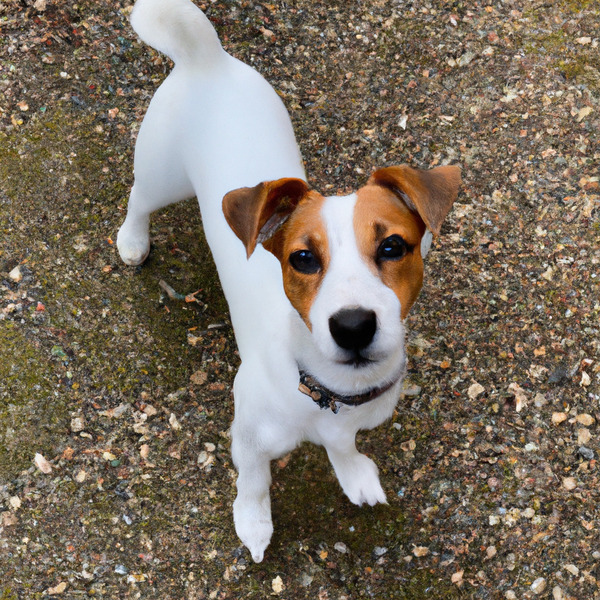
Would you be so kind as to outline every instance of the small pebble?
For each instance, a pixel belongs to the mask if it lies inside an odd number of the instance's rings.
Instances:
[[[8,275],[11,280],[17,283],[21,281],[23,277],[22,273],[19,266],[16,266],[10,271]]]
[[[334,549],[337,551],[343,554],[347,553],[348,549],[346,545],[342,542],[337,542],[336,544],[335,542]]]
[[[272,581],[272,587],[273,591],[275,594],[279,594],[283,591],[285,586],[284,585],[281,577],[277,575]]]
[[[576,488],[577,484],[577,480],[573,477],[567,477],[563,479],[563,487],[568,490],[570,491]]]
[[[552,415],[552,422],[557,425],[567,420],[568,416],[566,413],[562,412],[554,412]]]
[[[576,565],[572,564],[568,564],[564,566],[565,569],[574,576],[577,577],[579,574],[579,569]]]
[[[83,418],[81,417],[75,417],[71,419],[71,431],[75,433],[77,433],[83,431],[85,427],[85,422]]]
[[[533,593],[537,595],[541,594],[545,591],[547,583],[545,578],[541,577],[538,577],[531,585],[531,589]]]
[[[171,412],[169,419],[169,423],[172,429],[175,431],[181,430],[181,425],[178,420],[175,414]]]
[[[583,445],[587,444],[590,441],[591,437],[591,433],[589,429],[585,428],[582,428],[577,430],[578,440],[578,444]]]
[[[475,381],[468,389],[467,394],[469,398],[473,400],[475,399],[485,391],[485,388],[480,384],[476,382]]]
[[[576,421],[581,424],[587,426],[588,426],[592,425],[595,421],[595,420],[591,415],[587,414],[580,414],[576,416]]]
[[[52,466],[42,454],[36,452],[34,459],[34,463],[41,472],[45,474],[49,474],[52,470]]]
[[[552,593],[552,595],[554,600],[564,600],[564,594],[561,587],[557,585],[553,588]]]
[[[120,575],[125,575],[128,573],[128,569],[123,565],[117,565],[114,570],[114,572]]]

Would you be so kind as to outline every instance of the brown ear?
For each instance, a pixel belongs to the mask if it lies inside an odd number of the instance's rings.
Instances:
[[[290,178],[284,178],[278,180],[261,183],[252,188],[240,188],[227,193],[223,199],[223,212],[228,223],[239,239],[244,243],[249,258],[257,244],[269,240],[285,222],[309,189],[307,183],[300,179]]]
[[[417,212],[429,230],[436,235],[440,233],[441,226],[457,196],[461,178],[460,168],[456,166],[442,166],[427,170],[414,169],[406,165],[402,165],[379,169],[373,173],[368,183],[384,186],[399,196],[411,210]]]

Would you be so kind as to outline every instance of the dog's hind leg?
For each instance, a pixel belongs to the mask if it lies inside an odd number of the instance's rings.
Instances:
[[[148,209],[143,197],[136,186],[134,185],[131,191],[128,206],[127,216],[118,233],[117,238],[117,247],[122,260],[127,264],[134,266],[143,263],[149,254],[150,249],[149,226],[149,218],[152,211]]]
[[[153,102],[138,136],[135,158],[135,182],[131,190],[127,210],[127,216],[119,231],[117,238],[117,245],[120,256],[126,264],[135,266],[144,262],[150,250],[149,223],[152,212],[171,204],[194,196],[194,190],[186,174],[176,145],[178,139],[169,132],[169,120],[163,114],[161,102]]]
[[[126,218],[118,232],[117,239],[117,247],[122,260],[129,265],[135,266],[144,262],[148,255],[150,250],[149,224],[151,212],[183,199],[193,196],[192,192],[176,197],[157,194],[155,190],[149,193],[147,185],[145,192],[140,185],[134,184],[130,193]]]

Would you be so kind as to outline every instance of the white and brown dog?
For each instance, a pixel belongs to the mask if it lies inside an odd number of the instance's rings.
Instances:
[[[135,157],[135,182],[130,195],[127,216],[116,239],[121,258],[129,265],[142,264],[149,251],[149,213],[174,202],[197,195],[208,242],[214,257],[229,307],[242,362],[234,382],[235,416],[232,427],[232,454],[238,473],[234,518],[237,533],[256,561],[261,561],[273,531],[269,496],[271,460],[285,454],[307,440],[324,446],[344,492],[354,504],[386,502],[374,462],[355,448],[356,431],[377,426],[392,415],[400,394],[406,363],[403,322],[422,285],[423,261],[433,234],[437,234],[457,194],[461,170],[449,165],[425,171],[399,166],[376,170],[365,186],[349,196],[324,197],[308,187],[288,113],[274,90],[256,71],[225,53],[209,20],[188,0],[137,0],[130,20],[142,40],[171,57],[176,66],[154,95],[138,135]]]

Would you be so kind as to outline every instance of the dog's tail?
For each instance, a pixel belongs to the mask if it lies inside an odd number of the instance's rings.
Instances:
[[[216,32],[207,17],[189,0],[137,0],[131,15],[131,23],[133,28],[142,40],[150,46],[165,54],[177,64],[188,65],[196,65],[213,62],[225,55]]]

